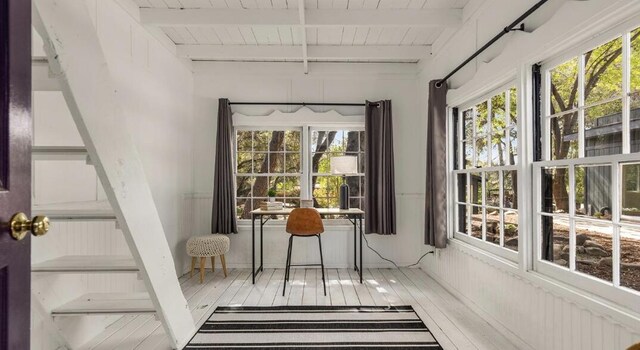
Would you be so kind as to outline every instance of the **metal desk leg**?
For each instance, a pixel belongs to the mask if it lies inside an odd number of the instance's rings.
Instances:
[[[354,248],[354,270],[357,272],[359,269],[357,263],[357,223],[355,215],[353,218],[353,228]]]
[[[360,236],[360,262],[359,267],[360,283],[364,282],[362,276],[363,272],[363,253],[362,246],[363,236],[362,219],[362,215],[359,216]]]
[[[260,263],[259,272],[263,272],[263,227],[264,225],[261,217],[260,224]]]
[[[255,270],[255,214],[252,214],[252,283],[255,284],[255,279],[256,275]]]

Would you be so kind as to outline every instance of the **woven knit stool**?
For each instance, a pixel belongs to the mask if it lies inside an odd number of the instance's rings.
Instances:
[[[190,238],[187,242],[186,248],[187,250],[187,254],[192,257],[190,277],[193,277],[197,258],[200,258],[200,283],[203,283],[204,279],[206,258],[211,257],[212,271],[215,271],[215,257],[220,255],[220,258],[225,278],[227,277],[226,263],[224,254],[229,251],[230,245],[230,240],[227,235],[219,234],[207,234],[209,235],[195,236]]]

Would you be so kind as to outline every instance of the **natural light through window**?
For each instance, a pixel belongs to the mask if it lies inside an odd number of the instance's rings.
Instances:
[[[536,212],[537,258],[569,271],[588,275],[612,286],[640,290],[640,155],[636,152],[640,150],[640,30],[635,29],[568,60],[546,64],[543,68],[546,80],[543,95],[545,103],[541,122],[543,135],[543,159],[533,164],[536,181]]]

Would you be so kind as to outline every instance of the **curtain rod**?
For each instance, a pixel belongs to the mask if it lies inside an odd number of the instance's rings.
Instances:
[[[363,107],[367,105],[364,103],[317,103],[295,102],[229,102],[230,105],[277,105],[300,106],[358,106]],[[374,105],[378,104],[371,104]]]
[[[524,20],[549,0],[541,0],[532,7],[508,26],[504,28],[501,32],[494,37],[488,42],[474,53],[462,63],[452,71],[443,78],[436,83],[436,87],[441,87],[443,83],[447,81],[451,77],[483,52],[497,41],[503,36],[512,31],[524,31],[524,24],[521,24],[518,28],[517,26]]]

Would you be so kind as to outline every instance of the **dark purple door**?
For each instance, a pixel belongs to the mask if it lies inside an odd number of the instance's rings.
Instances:
[[[29,349],[30,319],[30,234],[21,240],[14,239],[10,234],[8,223],[13,214],[20,212],[30,216],[32,123],[31,118],[31,0],[0,0],[0,224],[0,349]]]

